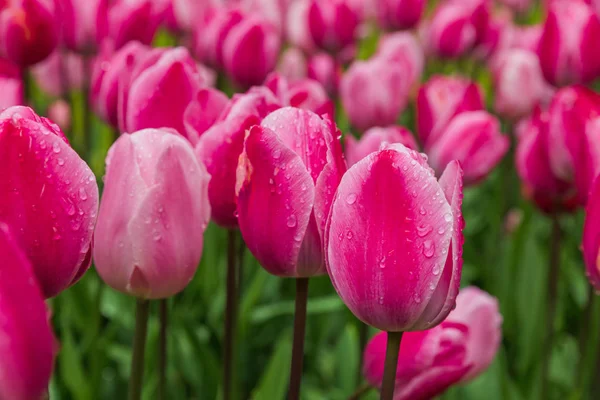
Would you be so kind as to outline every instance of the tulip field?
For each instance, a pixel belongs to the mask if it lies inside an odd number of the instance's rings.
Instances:
[[[600,0],[6,0],[0,6],[0,400],[283,400],[597,400],[600,394]]]

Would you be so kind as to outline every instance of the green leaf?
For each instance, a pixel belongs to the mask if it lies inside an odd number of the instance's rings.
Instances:
[[[289,331],[282,334],[276,345],[273,353],[266,369],[260,380],[259,384],[252,394],[252,400],[277,400],[284,399],[287,390],[289,378],[289,371],[291,359],[292,344],[290,332]]]
[[[359,377],[360,360],[359,341],[356,324],[352,323],[348,323],[345,328],[336,346],[337,374],[337,381],[343,392],[346,397],[352,394],[356,388],[360,383],[357,378]]]

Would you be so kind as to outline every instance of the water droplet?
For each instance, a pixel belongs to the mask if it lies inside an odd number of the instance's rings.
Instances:
[[[79,195],[80,199],[84,201],[87,200],[88,196],[87,193],[83,187],[82,186],[79,190]]]
[[[274,181],[273,178],[270,178],[269,180],[269,184],[272,185],[274,185]]]
[[[346,200],[347,204],[351,205],[355,203],[357,198],[357,195],[355,193],[351,193],[347,196]]]
[[[418,304],[421,303],[421,298],[419,294],[415,294],[414,297],[415,304],[416,303]]]
[[[422,205],[419,210],[419,212],[421,215],[425,215],[426,213],[426,211],[424,207]]]
[[[162,236],[159,231],[154,231],[153,234],[153,240],[156,241],[160,241],[162,238]]]
[[[54,233],[52,239],[56,241],[60,240],[61,238],[60,232],[59,231],[57,227],[53,227],[52,229]]]
[[[421,224],[423,225],[418,226],[417,229],[417,235],[420,237],[424,237],[428,235],[433,229],[431,225]]]
[[[433,255],[435,250],[435,246],[433,241],[431,240],[425,240],[423,243],[423,255],[428,258],[431,258]]]
[[[352,239],[353,238],[353,234],[352,231],[348,230],[346,236],[348,239]]]
[[[452,220],[452,215],[450,213],[446,213],[444,216],[444,220],[447,222],[451,222]]]
[[[382,305],[384,301],[384,300],[383,296],[380,296],[378,301],[380,305]]]
[[[52,148],[53,152],[57,154],[61,152],[60,146],[58,142],[54,142]]]
[[[297,222],[296,216],[293,214],[292,214],[288,216],[287,221],[286,223],[288,227],[292,228],[296,226]]]
[[[281,150],[279,149],[275,149],[273,152],[273,158],[275,159],[279,159],[281,156]]]
[[[385,268],[386,257],[384,256],[380,259],[379,264],[380,268],[383,269]]]
[[[435,276],[439,275],[440,271],[440,267],[437,263],[436,265],[434,265],[432,272],[434,276]]]
[[[294,235],[294,240],[298,242],[300,242],[302,240],[302,236],[300,232],[297,232],[295,236]]]

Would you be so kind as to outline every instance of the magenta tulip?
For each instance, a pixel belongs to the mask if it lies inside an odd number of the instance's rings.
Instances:
[[[90,266],[92,237],[98,206],[98,190],[95,177],[91,170],[70,146],[59,128],[48,120],[37,116],[31,109],[24,107],[11,107],[0,114],[0,157],[3,161],[0,168],[0,220],[8,224],[31,262],[45,297],[52,297],[76,282]]]
[[[109,35],[117,50],[131,41],[138,41],[147,45],[151,44],[161,21],[160,10],[157,3],[151,0],[117,0],[110,6],[109,15]]]
[[[178,25],[182,29],[189,32],[194,31],[198,26],[199,21],[203,21],[210,9],[221,3],[220,0],[205,0],[201,1],[195,0],[171,0],[172,2],[173,12]]]
[[[584,227],[582,248],[586,267],[587,276],[596,291],[600,290],[600,179],[596,179],[589,194],[589,200],[586,209],[586,214]]]
[[[547,80],[551,83],[559,86],[575,83],[587,83],[600,75],[600,53],[595,51],[597,38],[600,37],[600,20],[591,7],[580,0],[575,0],[567,2],[560,2],[552,4],[549,11],[539,45],[538,52],[542,69]]]
[[[109,26],[108,22],[109,0],[93,0],[89,1],[73,0],[55,0],[57,5],[57,10],[62,26],[62,40],[66,47],[73,51],[86,54],[95,52],[99,44],[108,34]]]
[[[275,73],[270,75],[265,82],[265,86],[269,88],[277,97],[283,106],[291,106],[312,111],[320,115],[326,113],[331,116],[333,115],[333,104],[324,88],[317,81],[310,79],[302,79],[290,82],[281,76]]]
[[[18,66],[5,59],[0,59],[0,93],[2,93],[2,97],[0,97],[0,111],[12,106],[24,104],[23,93],[23,82],[21,76],[20,70]]]
[[[464,225],[460,209],[462,201],[462,171],[459,162],[451,162],[438,182],[422,155],[399,144],[393,144],[366,157],[350,168],[341,181],[327,221],[324,237],[327,268],[335,289],[348,307],[360,320],[379,329],[394,332],[428,329],[442,322],[454,306],[459,287],[462,267],[462,230]]]
[[[456,301],[456,307],[440,325],[429,330],[405,333],[400,347],[394,400],[426,400],[437,396],[453,385],[471,380],[486,370],[495,357],[500,345],[502,316],[500,315],[497,300],[485,292],[475,287],[468,287],[460,291]],[[381,332],[372,338],[365,350],[363,372],[368,382],[375,387],[380,387],[383,377],[387,333]]]
[[[338,51],[348,45],[352,44],[357,37],[358,27],[361,21],[362,17],[351,1],[347,0],[307,0],[310,4],[307,11],[308,25],[308,31],[314,43],[320,48],[329,51]]]
[[[336,188],[346,168],[339,141],[339,132],[328,118],[323,119],[309,111],[286,107],[269,114],[260,125],[252,127],[247,136],[238,168],[236,190],[238,194],[237,210],[240,229],[248,248],[266,270],[275,275],[289,277],[309,277],[326,273],[323,255],[321,236]]]
[[[419,21],[425,9],[426,1],[424,0],[376,0],[378,22],[385,28],[392,30],[410,29],[414,27]]]
[[[183,118],[183,122],[185,126],[185,135],[190,142],[194,145],[198,142],[199,137],[215,123],[227,105],[229,100],[225,94],[215,89],[209,88],[203,88],[198,91],[193,100],[189,103],[184,112]]]
[[[410,88],[419,82],[424,68],[425,57],[423,49],[413,34],[406,32],[397,32],[383,36],[378,45],[376,56],[385,58],[396,62],[398,67],[405,68],[409,70],[408,76]]]
[[[84,74],[85,68],[84,64],[85,60],[82,56],[75,53],[56,50],[43,61],[32,67],[31,71],[37,85],[47,94],[56,97],[66,95],[71,91],[83,89],[84,85],[90,78]]]
[[[400,143],[412,150],[417,150],[418,148],[412,133],[406,128],[399,126],[384,127],[386,128],[378,127],[371,128],[364,133],[359,140],[355,139],[352,135],[347,135],[345,142],[345,154],[349,166],[352,166],[370,154],[389,144]]]
[[[214,68],[221,69],[224,67],[224,44],[231,30],[248,17],[243,11],[236,7],[217,7],[206,16],[206,20],[202,28],[196,29],[194,39],[194,46],[195,54],[201,61]]]
[[[426,41],[428,50],[438,56],[451,58],[460,56],[471,50],[477,42],[477,29],[473,22],[471,10],[459,1],[448,1],[440,5],[437,9],[427,28]]]
[[[0,363],[0,399],[20,400],[41,399],[47,392],[57,346],[49,321],[49,314],[40,288],[36,280],[32,265],[18,244],[18,238],[14,237],[7,225],[0,223],[0,252],[2,259],[0,266],[0,313],[2,317],[2,324],[0,330],[3,340],[0,349],[2,356]]]
[[[498,119],[485,111],[473,111],[462,113],[453,118],[438,139],[426,148],[430,164],[439,176],[450,162],[454,160],[459,160],[464,171],[464,180],[466,186],[477,183],[486,177],[494,167],[498,164],[509,149],[510,143],[509,138],[500,132],[500,123]]]
[[[208,199],[208,184],[210,177],[202,163],[198,161],[190,144],[184,139],[170,130],[147,129],[128,135],[122,135],[111,148],[108,155],[105,184],[94,241],[94,258],[96,267],[102,279],[110,286],[119,291],[146,299],[166,298],[180,292],[191,280],[198,266],[202,252],[203,234],[210,217],[210,205]]]
[[[0,52],[2,56],[22,67],[27,67],[37,63],[49,56],[56,47],[58,42],[58,29],[53,0],[11,0],[2,2],[0,6]]]

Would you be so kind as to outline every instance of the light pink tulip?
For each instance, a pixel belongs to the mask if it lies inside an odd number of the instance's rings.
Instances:
[[[3,110],[9,107],[24,104],[23,93],[23,83],[20,70],[18,66],[5,59],[0,59],[0,92],[2,95],[0,98],[0,110]]]
[[[204,63],[213,68],[222,69],[224,65],[223,55],[224,49],[224,44],[231,30],[248,16],[241,9],[233,7],[218,7],[213,10],[206,16],[204,26],[195,31],[194,40],[194,47],[195,55]]]
[[[375,5],[377,9],[377,15],[379,23],[386,29],[396,30],[413,28],[419,21],[425,9],[426,1],[424,0],[376,0]]]
[[[82,53],[92,53],[96,51],[100,42],[108,35],[109,27],[108,20],[109,0],[90,0],[86,1],[76,0],[55,0],[56,2],[58,15],[60,19],[62,27],[62,38],[63,42],[70,50]]]
[[[392,126],[388,127],[376,127],[368,129],[361,137],[359,141],[351,135],[347,135],[345,142],[345,156],[350,167],[370,154],[379,150],[389,144],[400,143],[412,150],[417,150],[418,148],[412,133],[406,128],[399,126]]]
[[[31,262],[45,297],[51,297],[70,286],[80,278],[90,265],[92,237],[98,206],[98,190],[94,173],[69,145],[64,135],[57,126],[48,120],[37,116],[31,109],[24,107],[11,107],[0,113],[0,157],[3,161],[0,168],[0,220],[9,225]]]
[[[73,90],[79,90],[83,88],[85,82],[91,78],[88,76],[84,76],[84,58],[76,53],[68,52],[61,53],[58,49],[43,61],[35,65],[31,70],[37,84],[43,91],[52,96],[57,97],[64,95]]]
[[[205,0],[201,1],[195,0],[171,0],[173,4],[173,10],[175,18],[179,26],[184,30],[190,32],[194,31],[198,26],[199,23],[205,20],[206,16],[212,8],[222,4],[225,1],[219,0]]]
[[[161,21],[161,16],[159,3],[151,0],[117,0],[110,6],[109,15],[109,35],[113,42],[116,49],[119,49],[131,41],[138,41],[147,45],[151,44]]]
[[[0,348],[1,359],[0,364],[0,399],[20,400],[41,399],[47,392],[57,346],[49,321],[49,316],[42,292],[36,280],[32,266],[7,225],[0,223],[0,252],[2,259],[0,266],[0,312],[2,316],[2,323],[0,330],[3,339]]]
[[[210,217],[210,205],[208,199],[208,184],[210,177],[202,163],[198,161],[190,144],[184,139],[170,130],[147,129],[127,135],[122,135],[109,150],[104,190],[94,240],[94,259],[97,270],[103,280],[114,289],[138,297],[152,299],[169,297],[181,291],[191,280],[198,266],[202,252],[203,234]]]
[[[427,37],[426,43],[429,51],[438,56],[451,58],[461,56],[473,48],[477,40],[477,31],[472,19],[472,14],[468,7],[461,3],[456,1],[448,1],[439,6],[428,26],[426,35]]]
[[[308,60],[307,72],[306,76],[320,83],[326,90],[329,95],[334,96],[337,94],[342,73],[342,67],[336,60],[334,57],[327,53],[317,53]]]
[[[290,47],[283,52],[280,58],[276,71],[282,76],[288,80],[293,81],[307,77],[307,61],[305,55],[299,48],[294,47]]]
[[[194,146],[198,141],[199,137],[215,123],[226,106],[229,100],[225,94],[215,89],[209,88],[205,88],[199,90],[194,98],[186,108],[183,117],[183,122],[185,126],[185,135]]]
[[[47,112],[49,119],[53,121],[64,131],[69,131],[71,127],[71,110],[70,106],[65,100],[60,99],[53,102],[48,108]]]
[[[378,45],[377,56],[389,59],[396,62],[398,66],[409,69],[408,77],[409,81],[409,86],[412,86],[419,82],[423,71],[425,58],[423,49],[413,34],[406,32],[398,32],[383,36]]]
[[[399,144],[393,144],[377,152],[372,153],[351,167],[343,177],[337,191],[327,222],[324,239],[328,273],[337,292],[354,315],[362,321],[381,330],[396,332],[428,329],[442,322],[454,306],[459,287],[462,267],[462,231],[464,223],[460,209],[462,201],[462,171],[459,162],[451,162],[438,181],[422,155]]]
[[[252,127],[247,136],[238,168],[236,190],[238,197],[237,209],[240,229],[248,248],[266,270],[275,275],[287,277],[309,277],[326,273],[323,256],[322,233],[337,186],[346,168],[339,141],[339,132],[328,118],[323,119],[309,111],[286,107],[269,114],[260,125]]]
[[[287,12],[285,32],[288,40],[295,46],[309,53],[316,51],[317,47],[312,37],[308,21],[311,4],[308,0],[304,0],[300,1],[295,1],[290,4]]]

